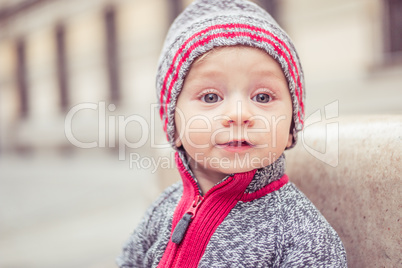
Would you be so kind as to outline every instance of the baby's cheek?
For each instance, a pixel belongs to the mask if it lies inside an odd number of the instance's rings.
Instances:
[[[230,141],[234,139],[234,137],[233,128],[215,128],[211,133],[211,143],[216,144],[222,144]]]
[[[200,116],[194,116],[196,117],[192,117],[187,120],[186,125],[186,138],[191,144],[200,145],[205,145],[209,144],[209,140],[210,134],[212,130],[212,127],[210,123],[207,118]]]
[[[192,146],[196,148],[201,149],[206,147],[209,146],[210,142],[210,135],[207,133],[197,130],[193,130],[189,132],[186,138],[187,142],[188,143]]]
[[[257,121],[255,121],[255,123],[252,128],[245,129],[245,138],[249,140],[251,143],[256,144],[269,144],[271,133],[272,133],[271,126],[270,122],[266,120],[265,121],[261,120]]]

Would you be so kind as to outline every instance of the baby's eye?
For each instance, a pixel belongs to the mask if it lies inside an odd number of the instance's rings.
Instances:
[[[272,100],[272,97],[269,95],[264,93],[260,93],[256,95],[251,99],[254,101],[262,103],[267,103]]]
[[[214,93],[209,93],[205,95],[201,98],[204,102],[209,103],[215,103],[222,100],[223,99],[216,94]]]

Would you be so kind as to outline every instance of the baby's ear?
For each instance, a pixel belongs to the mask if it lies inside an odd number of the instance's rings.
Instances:
[[[288,144],[287,142],[286,148],[292,147],[291,146],[293,142],[293,136],[290,132],[288,138]]]
[[[178,148],[182,146],[182,142],[179,135],[178,136],[177,130],[174,136],[176,149],[177,148]]]

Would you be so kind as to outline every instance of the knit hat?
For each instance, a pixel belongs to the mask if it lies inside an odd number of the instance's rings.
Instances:
[[[168,32],[160,57],[156,84],[158,97],[160,104],[160,114],[164,130],[171,145],[177,149],[174,142],[175,128],[174,117],[177,100],[183,86],[184,80],[190,69],[191,65],[198,57],[216,47],[241,45],[259,48],[266,52],[278,62],[284,73],[288,83],[288,87],[291,95],[293,110],[293,142],[291,148],[296,144],[297,132],[302,130],[304,121],[304,112],[305,86],[302,68],[296,51],[292,42],[288,36],[267,12],[252,2],[245,0],[195,0],[175,19]]]

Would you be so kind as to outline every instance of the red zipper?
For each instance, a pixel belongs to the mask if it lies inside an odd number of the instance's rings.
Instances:
[[[230,183],[230,177],[225,180],[225,181],[218,184],[218,185],[213,186],[203,197],[200,192],[200,194],[196,195],[191,205],[185,212],[182,217],[177,224],[174,229],[171,237],[171,241],[177,245],[180,245],[186,234],[188,228],[195,216],[198,210],[204,199],[211,195],[215,191],[224,185]],[[199,190],[198,186],[194,180],[188,172],[184,173],[191,181],[195,188]]]
[[[173,232],[171,237],[171,241],[176,244],[179,245],[183,239],[190,224],[192,220],[195,216],[197,211],[201,204],[204,199],[201,195],[197,195],[194,200],[191,206],[186,211],[183,216],[177,224]]]
[[[171,263],[168,267],[176,267],[177,262],[180,255],[180,252],[183,245],[181,243],[185,236],[191,222],[195,217],[201,205],[212,193],[228,184],[234,180],[234,176],[230,176],[225,180],[214,186],[206,192],[203,197],[198,184],[195,180],[186,169],[181,161],[178,163],[180,167],[179,171],[181,170],[183,171],[182,175],[184,175],[188,181],[192,184],[193,188],[196,190],[194,198],[190,206],[184,213],[182,217],[176,225],[171,237],[171,242],[177,245],[172,253],[174,255]]]
[[[200,195],[197,195],[194,200],[191,206],[185,213],[185,214],[189,214],[192,215],[191,219],[193,219],[194,218],[199,207],[204,199],[204,197]]]

